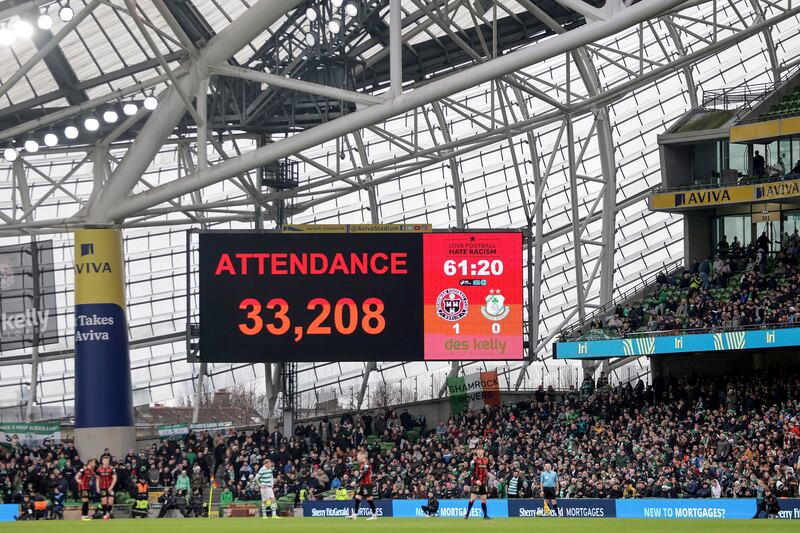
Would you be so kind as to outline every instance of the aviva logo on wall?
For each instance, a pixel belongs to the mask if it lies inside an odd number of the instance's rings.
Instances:
[[[743,331],[733,331],[735,332],[714,333],[713,338],[715,350],[721,351],[724,350],[738,350],[746,348],[746,333]]]

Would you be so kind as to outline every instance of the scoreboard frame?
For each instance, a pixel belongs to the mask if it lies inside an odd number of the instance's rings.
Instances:
[[[526,235],[530,235],[529,228],[515,229],[493,229],[487,228],[463,230],[457,229],[431,229],[429,225],[406,224],[402,225],[360,225],[332,225],[319,229],[314,226],[289,226],[290,229],[246,230],[215,230],[205,231],[194,228],[187,230],[186,260],[187,264],[186,276],[187,320],[186,328],[187,358],[191,362],[245,363],[270,362],[379,361],[403,361],[407,362],[420,361],[520,361],[525,359],[525,346],[530,340],[525,338],[524,325],[525,290],[524,273],[525,263],[523,255]],[[304,236],[325,234],[334,235],[351,234],[361,236],[401,237],[406,235],[418,239],[420,243],[424,242],[425,235],[432,234],[447,236],[494,234],[519,234],[519,245],[515,259],[519,258],[519,263],[509,272],[509,276],[519,276],[518,281],[505,282],[516,285],[515,302],[509,305],[503,305],[503,295],[499,299],[500,305],[496,305],[497,299],[493,299],[496,307],[488,312],[490,302],[488,293],[486,297],[486,306],[482,306],[480,302],[471,303],[471,315],[482,314],[496,330],[491,331],[499,334],[501,321],[503,326],[513,322],[518,331],[512,328],[512,338],[504,342],[510,345],[508,355],[493,353],[481,355],[476,353],[464,343],[463,353],[452,355],[429,357],[427,326],[430,316],[430,296],[426,295],[418,305],[419,309],[426,311],[420,314],[418,327],[422,337],[422,344],[413,345],[411,350],[417,352],[406,355],[391,355],[387,357],[385,353],[376,353],[373,357],[357,346],[352,349],[354,355],[342,357],[341,353],[330,356],[323,352],[313,356],[294,356],[273,355],[256,358],[247,356],[237,358],[213,356],[204,356],[199,347],[203,344],[200,313],[201,301],[203,297],[200,265],[202,253],[199,242],[203,235],[222,235],[241,236],[246,240],[258,235],[270,236],[283,235],[288,239],[293,235],[303,240]],[[350,298],[343,298],[346,308],[360,312],[366,312],[368,301],[352,302]],[[419,272],[419,288],[424,290],[425,279],[428,275],[426,258]],[[334,305],[338,308],[339,301],[324,302],[327,314]],[[197,304],[193,309],[193,287],[197,296]],[[471,273],[465,270],[463,274],[475,276],[474,265]],[[242,311],[254,311],[253,307],[241,307]],[[265,298],[261,305],[274,304]],[[452,296],[442,291],[439,298]],[[499,343],[491,344],[491,349],[497,350]],[[435,309],[444,308],[437,300]],[[528,274],[530,278],[532,265],[528,265]],[[481,344],[477,341],[473,341],[476,348]],[[483,347],[489,346],[488,342],[482,342]],[[192,261],[196,252],[197,262]],[[529,298],[531,286],[529,282],[528,289]],[[471,280],[462,278],[461,283]],[[194,234],[198,234],[198,239],[193,239]],[[516,308],[511,314],[509,308]],[[440,313],[439,318],[447,319]],[[486,292],[490,287],[482,287]],[[458,325],[458,317],[453,320]],[[424,253],[420,250],[421,258]],[[195,275],[197,280],[194,287]],[[487,283],[484,278],[483,285]],[[509,320],[504,319],[509,315]]]

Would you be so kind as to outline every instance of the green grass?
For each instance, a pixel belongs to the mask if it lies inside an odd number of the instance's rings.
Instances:
[[[657,520],[538,518],[494,519],[490,521],[479,519],[466,520],[445,518],[417,519],[404,519],[384,518],[369,522],[362,519],[352,522],[343,518],[285,518],[281,521],[242,518],[238,519],[168,519],[122,520],[82,522],[78,521],[46,521],[3,524],[2,529],[7,532],[18,531],[50,533],[84,533],[88,531],[100,531],[110,533],[223,533],[229,531],[239,533],[262,533],[274,531],[306,533],[333,532],[351,533],[355,531],[374,532],[478,532],[527,533],[534,532],[573,533],[616,533],[641,532],[645,533],[702,532],[797,531],[797,523],[790,520]]]

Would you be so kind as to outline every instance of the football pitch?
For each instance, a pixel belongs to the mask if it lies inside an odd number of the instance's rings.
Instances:
[[[88,531],[100,531],[112,533],[220,533],[229,531],[239,533],[262,533],[274,531],[283,533],[356,532],[482,532],[496,531],[506,533],[524,532],[583,533],[616,533],[639,532],[647,533],[695,531],[724,533],[758,531],[797,531],[797,523],[790,520],[701,520],[571,519],[567,518],[549,519],[535,519],[525,518],[485,520],[479,519],[407,519],[385,518],[367,522],[364,518],[353,521],[342,518],[285,518],[280,521],[255,518],[235,519],[148,519],[140,520],[122,519],[107,521],[94,520],[90,522],[72,521],[29,521],[2,525],[6,532],[65,533],[84,533]]]

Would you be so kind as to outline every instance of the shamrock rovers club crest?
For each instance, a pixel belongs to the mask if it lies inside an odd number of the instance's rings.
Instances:
[[[486,319],[493,321],[498,321],[503,319],[510,313],[510,306],[504,305],[505,297],[500,292],[500,290],[490,290],[490,294],[485,297],[486,306],[481,306],[481,312]]]

